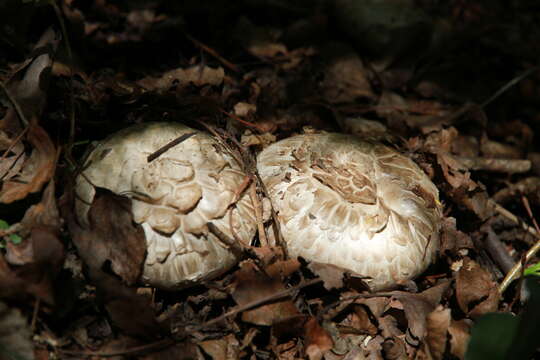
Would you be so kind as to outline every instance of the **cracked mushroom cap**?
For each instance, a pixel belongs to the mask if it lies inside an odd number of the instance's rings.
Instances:
[[[202,280],[206,280],[219,275],[234,265],[237,260],[231,251],[212,233],[208,231],[207,223],[212,223],[222,232],[232,238],[237,238],[246,244],[250,243],[255,233],[256,225],[252,203],[248,196],[243,196],[236,202],[236,195],[246,175],[232,157],[209,135],[177,123],[147,123],[125,129],[111,136],[99,144],[90,154],[83,168],[83,173],[76,178],[76,198],[75,208],[78,219],[84,225],[88,226],[88,213],[97,188],[103,188],[132,199],[132,212],[134,221],[143,227],[147,244],[147,255],[144,266],[142,281],[146,284],[167,289],[181,288]],[[196,133],[149,162],[147,157],[179,137],[190,133]]]
[[[259,154],[257,167],[277,215],[289,255],[295,257],[300,256],[310,261],[334,265],[359,275],[369,277],[366,281],[372,290],[392,288],[398,283],[411,279],[423,272],[432,261],[439,247],[439,230],[442,211],[437,189],[427,176],[412,160],[381,144],[362,140],[350,135],[326,133],[300,135],[274,143]]]

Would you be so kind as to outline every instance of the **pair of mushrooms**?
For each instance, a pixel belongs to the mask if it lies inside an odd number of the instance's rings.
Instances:
[[[323,133],[299,135],[279,141],[262,150],[257,159],[257,168],[275,211],[289,255],[339,267],[363,277],[372,290],[386,289],[419,275],[432,262],[439,247],[439,227],[442,214],[437,188],[412,160],[381,144],[362,140],[350,135]],[[209,222],[230,238],[238,239],[247,245],[252,241],[257,228],[254,207],[248,194],[238,195],[246,175],[239,165],[217,141],[207,134],[176,123],[148,123],[125,129],[111,136],[96,147],[88,157],[83,172],[76,180],[76,213],[81,223],[88,224],[88,212],[98,187],[130,197],[134,221],[143,227],[147,243],[147,253],[142,280],[145,284],[167,289],[181,288],[222,274],[236,263],[237,257],[207,228]],[[171,148],[152,161],[147,158],[176,138],[192,135],[178,145]]]

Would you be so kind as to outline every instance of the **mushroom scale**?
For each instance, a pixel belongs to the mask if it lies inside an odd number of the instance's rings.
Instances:
[[[363,140],[351,135],[323,133],[301,135],[285,139],[271,145],[258,155],[257,168],[277,215],[289,255],[295,257],[300,256],[310,261],[334,265],[366,278],[366,282],[373,291],[391,288],[420,274],[433,260],[439,248],[439,233],[442,208],[438,198],[438,190],[428,177],[412,160],[381,144]]]
[[[221,232],[246,244],[250,243],[255,234],[257,225],[251,200],[247,194],[235,199],[246,175],[232,157],[209,135],[177,123],[146,123],[124,129],[101,142],[90,154],[83,167],[83,172],[76,179],[75,211],[80,223],[88,227],[88,213],[98,187],[132,199],[132,212],[134,221],[143,227],[147,244],[147,255],[141,280],[149,285],[167,289],[177,289],[220,275],[236,263],[236,257],[215,235],[208,230],[207,223],[213,223]],[[149,162],[147,157],[181,136],[196,133]]]

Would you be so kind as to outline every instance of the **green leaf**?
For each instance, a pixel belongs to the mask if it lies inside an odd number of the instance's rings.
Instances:
[[[22,237],[16,234],[10,234],[9,237],[10,241],[14,244],[20,244],[22,241]]]
[[[539,263],[532,265],[528,267],[524,270],[524,276],[540,276],[540,261]]]
[[[515,316],[508,313],[492,313],[482,316],[476,323],[471,332],[471,337],[465,357],[465,360],[483,360],[487,359],[494,360],[505,360],[508,352],[511,348],[513,339],[516,333],[518,327],[519,319]]]

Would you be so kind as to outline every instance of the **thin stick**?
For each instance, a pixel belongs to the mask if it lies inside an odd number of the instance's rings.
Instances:
[[[259,201],[258,196],[256,190],[256,186],[254,182],[253,182],[250,188],[250,196],[254,207],[255,215],[257,223],[259,238],[260,244],[264,247],[268,246],[268,241],[265,233],[263,215],[261,211],[262,206],[262,202]]]
[[[125,355],[135,355],[140,353],[157,351],[175,344],[175,341],[171,339],[164,339],[152,343],[133,347],[123,350],[107,352],[78,351],[58,349],[58,352],[62,354],[69,355],[85,357],[111,357]]]
[[[483,108],[492,102],[496,99],[513,86],[515,85],[528,76],[539,69],[539,67],[534,67],[525,71],[525,72],[518,76],[512,79],[502,87],[494,94],[480,105],[480,108]]]
[[[247,121],[244,120],[234,114],[228,112],[222,109],[220,109],[221,112],[229,117],[246,126],[249,127],[256,129],[261,132],[265,132],[265,131],[260,125]]]
[[[540,239],[540,233],[537,232],[533,227],[529,226],[526,224],[520,219],[515,215],[494,201],[490,199],[489,201],[488,199],[488,204],[493,207],[495,211],[510,220],[518,225],[524,230],[528,232],[533,236],[539,239]]]
[[[232,309],[221,315],[202,324],[198,326],[193,327],[192,330],[196,331],[222,321],[229,317],[233,316],[244,311],[250,310],[250,309],[291,296],[295,292],[305,287],[320,283],[322,282],[322,279],[311,279],[313,280],[306,281],[294,287],[280,291],[260,299],[258,299]]]
[[[532,235],[538,240],[527,252],[522,260],[522,261],[516,263],[514,267],[508,272],[503,280],[499,286],[499,292],[501,295],[505,291],[512,281],[516,279],[521,276],[523,269],[523,264],[527,263],[540,250],[540,232],[531,227],[527,225],[516,216],[492,200],[489,200],[488,203],[500,214],[504,216],[517,224]]]
[[[213,49],[207,46],[194,38],[187,34],[184,35],[198,47],[209,54],[214,57],[230,70],[234,72],[240,72],[240,71],[236,65],[230,62],[223,57]]]
[[[190,133],[184,134],[177,138],[171,141],[153,153],[149,155],[148,154],[147,161],[148,163],[153,161],[154,160],[173,147],[179,144],[188,139],[196,134],[196,132],[194,132]]]
[[[36,324],[40,306],[41,300],[40,302],[40,298],[36,298],[34,306],[34,308],[31,323],[31,329],[32,333],[34,333],[36,328]]]

